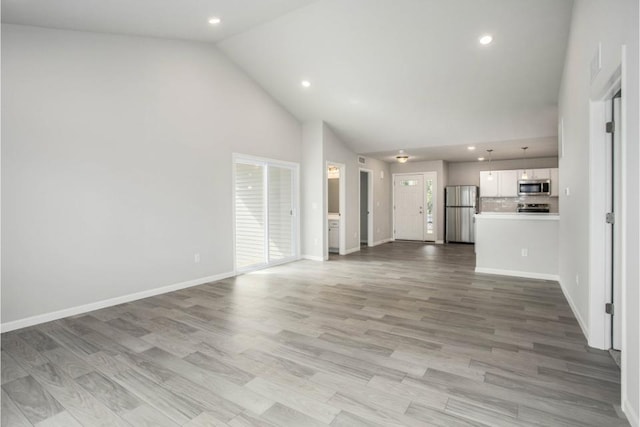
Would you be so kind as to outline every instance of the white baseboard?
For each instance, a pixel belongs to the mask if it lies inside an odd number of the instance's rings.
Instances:
[[[622,409],[626,416],[629,422],[632,427],[639,427],[640,425],[638,413],[635,412],[630,403],[626,398],[622,403]]]
[[[510,276],[524,278],[537,279],[559,281],[559,276],[557,275],[541,273],[520,271],[510,270],[496,269],[490,268],[476,267],[475,270],[476,273],[492,274],[497,275]]]
[[[325,257],[312,255],[302,255],[301,258],[304,259],[315,261],[325,261]]]
[[[344,251],[341,255],[347,255],[361,250],[360,246],[356,246],[358,247],[351,248]]]
[[[384,239],[377,241],[374,242],[371,247],[373,247],[386,243],[390,242],[393,240],[390,238],[386,238],[388,239]]]
[[[587,341],[589,341],[589,337],[588,330],[586,324],[581,316],[579,311],[570,294],[565,288],[562,282],[558,280],[560,284],[561,289],[572,311],[580,326],[584,336]]]
[[[201,278],[170,285],[112,298],[83,305],[68,308],[48,313],[33,316],[13,321],[2,323],[0,326],[0,332],[7,332],[76,315],[112,306],[137,300],[157,295],[179,290],[235,276],[234,271]]]
[[[438,244],[444,244],[444,240],[436,240],[435,243]]]

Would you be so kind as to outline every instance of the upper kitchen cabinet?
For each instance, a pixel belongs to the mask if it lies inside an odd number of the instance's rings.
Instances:
[[[518,179],[522,179],[523,174],[526,170],[527,177],[526,179],[551,179],[550,169],[527,169],[525,170],[518,170],[517,175]]]
[[[552,168],[554,169],[550,169],[551,191],[551,196],[554,197],[558,197],[560,192],[559,177],[559,169],[557,168]]]
[[[494,171],[495,172],[485,171],[480,171],[480,197],[498,197],[499,186],[498,185],[498,174]]]
[[[518,197],[518,171],[514,170],[505,170],[503,171],[497,171],[498,179],[498,197]]]
[[[504,171],[480,171],[480,197],[517,197],[517,171],[513,170],[508,170]]]

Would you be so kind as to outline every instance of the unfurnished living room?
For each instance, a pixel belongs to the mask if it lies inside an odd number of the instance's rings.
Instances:
[[[1,426],[295,426],[639,426],[640,400],[640,133],[639,2],[633,0],[1,0]]]

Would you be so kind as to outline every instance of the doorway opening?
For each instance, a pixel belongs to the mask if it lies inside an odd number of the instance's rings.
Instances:
[[[330,253],[344,255],[345,251],[346,240],[345,236],[346,194],[346,182],[345,165],[333,162],[327,162],[326,167],[326,193],[327,197],[326,204],[326,221],[327,229],[325,245],[326,251],[325,256],[327,260]]]
[[[360,206],[359,210],[360,214],[360,242],[361,246],[374,246],[373,208],[373,171],[361,168],[360,171],[360,195],[359,202]]]

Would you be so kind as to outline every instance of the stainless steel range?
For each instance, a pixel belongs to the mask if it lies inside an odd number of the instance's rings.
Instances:
[[[519,203],[517,209],[517,213],[549,213],[550,209],[549,204],[541,203]]]

